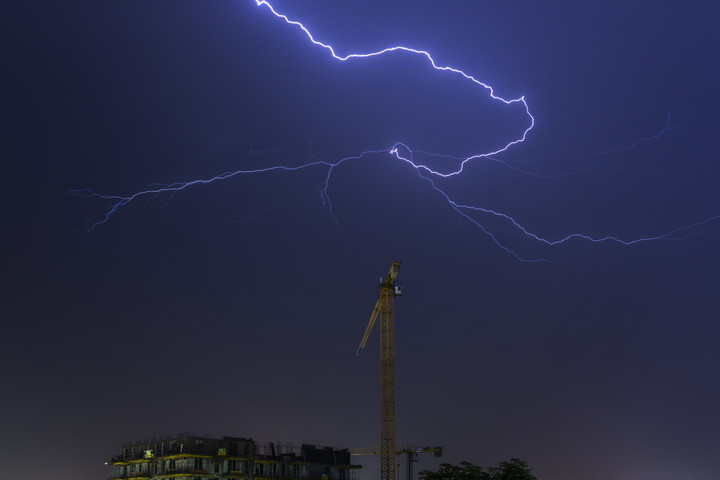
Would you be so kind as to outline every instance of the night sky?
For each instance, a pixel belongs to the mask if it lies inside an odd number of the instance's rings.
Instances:
[[[105,463],[125,442],[186,431],[343,447],[379,445],[379,343],[376,331],[361,358],[354,355],[377,296],[377,280],[398,259],[404,294],[396,303],[398,444],[444,445],[446,461],[494,465],[513,456],[527,460],[540,480],[716,480],[720,422],[720,253],[720,219],[661,240],[630,245],[575,239],[550,247],[522,234],[507,221],[478,213],[472,217],[522,258],[548,262],[521,262],[460,214],[409,165],[384,152],[335,167],[327,189],[336,223],[321,195],[328,168],[243,175],[169,194],[141,196],[90,231],[112,202],[69,194],[75,188],[124,197],[160,184],[210,178],[223,172],[336,161],[369,150],[386,150],[399,140],[414,149],[461,157],[496,149],[521,136],[529,121],[521,105],[492,101],[487,91],[448,73],[435,72],[422,57],[394,53],[368,60],[341,63],[252,0],[130,0],[50,2],[12,0],[0,16],[2,75],[3,227],[0,456],[3,478],[103,479],[109,474]],[[573,233],[630,240],[658,235],[720,215],[720,63],[719,3],[710,1],[510,2],[373,0],[277,1],[272,4],[344,55],[402,45],[428,50],[439,63],[464,70],[508,99],[524,96],[536,123],[525,141],[502,154],[469,162],[461,175],[435,183],[455,201],[505,213],[539,236],[555,241]],[[378,477],[377,460],[359,458],[365,480]],[[458,168],[457,159],[423,158],[443,172]],[[432,468],[440,462],[429,454],[417,468]]]

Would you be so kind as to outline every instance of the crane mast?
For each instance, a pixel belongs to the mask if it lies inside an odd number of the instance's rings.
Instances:
[[[393,262],[384,282],[381,277],[379,296],[362,340],[356,354],[360,355],[371,332],[378,315],[380,316],[380,335],[381,345],[380,354],[381,376],[381,480],[396,480],[395,456],[396,452],[395,423],[395,356],[394,303],[395,297],[402,294],[400,286],[393,284],[400,267],[400,262]]]
[[[395,346],[394,323],[394,293],[391,287],[383,286],[380,293],[381,307],[381,349],[380,353],[381,359],[381,480],[395,480],[395,445],[396,441],[395,420]]]

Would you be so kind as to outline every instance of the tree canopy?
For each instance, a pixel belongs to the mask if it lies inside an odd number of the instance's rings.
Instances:
[[[537,480],[526,462],[517,458],[511,458],[509,461],[500,463],[498,467],[490,467],[486,469],[468,462],[463,461],[457,465],[453,465],[445,463],[440,465],[440,468],[436,471],[423,470],[419,473],[421,480]]]

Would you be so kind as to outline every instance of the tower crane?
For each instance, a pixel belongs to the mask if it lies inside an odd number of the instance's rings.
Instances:
[[[402,454],[406,454],[406,480],[413,480],[413,463],[418,463],[418,453],[434,453],[434,456],[441,457],[443,452],[443,447],[437,446],[430,446],[420,447],[408,444],[403,446],[395,452],[398,456]],[[351,455],[375,455],[380,453],[380,449],[376,447],[369,448],[357,448],[349,450]]]
[[[381,346],[380,350],[381,380],[381,480],[395,480],[395,463],[394,458],[396,453],[395,436],[395,345],[394,322],[394,298],[402,295],[401,286],[393,284],[398,274],[400,262],[393,262],[387,275],[383,281],[381,276],[379,295],[363,337],[355,355],[360,355],[363,350],[377,318],[380,314],[380,334]]]
[[[407,480],[413,480],[413,464],[419,461],[417,457],[419,453],[433,453],[435,457],[441,457],[444,449],[440,446],[428,447],[418,447],[410,444],[403,446],[399,453],[406,453],[406,476]]]

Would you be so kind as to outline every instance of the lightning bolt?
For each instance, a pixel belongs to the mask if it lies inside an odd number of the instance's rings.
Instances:
[[[399,52],[424,58],[432,69],[458,76],[486,91],[490,98],[506,105],[520,105],[527,120],[527,126],[516,138],[490,151],[461,157],[412,150],[408,145],[399,142],[386,149],[370,150],[334,161],[317,160],[294,167],[278,165],[258,169],[228,171],[210,178],[167,184],[154,184],[147,189],[126,196],[101,194],[87,188],[71,190],[67,193],[77,196],[100,199],[109,202],[109,207],[99,219],[90,223],[87,232],[109,221],[119,209],[143,197],[148,198],[164,194],[171,195],[193,187],[222,181],[239,176],[278,172],[295,172],[307,169],[326,169],[325,180],[320,192],[323,205],[328,209],[331,218],[337,223],[328,191],[334,170],[346,162],[358,160],[368,156],[385,154],[412,167],[420,178],[426,182],[456,213],[481,230],[502,250],[523,262],[550,262],[551,260],[539,258],[526,258],[499,240],[490,227],[477,218],[483,216],[504,222],[513,233],[549,247],[560,245],[575,239],[596,243],[613,243],[629,245],[658,240],[680,240],[702,233],[702,228],[720,219],[718,215],[653,236],[630,239],[622,239],[616,236],[593,237],[582,233],[573,233],[558,239],[550,240],[530,231],[509,214],[480,206],[460,203],[456,201],[438,185],[438,181],[451,179],[462,174],[468,162],[479,159],[486,159],[499,163],[520,173],[532,175],[541,178],[558,178],[579,173],[589,168],[584,168],[554,177],[530,173],[496,157],[514,146],[525,141],[535,124],[535,120],[524,97],[508,99],[496,95],[493,87],[454,67],[439,64],[427,51],[401,46],[395,46],[372,52],[339,55],[332,46],[317,40],[303,24],[280,13],[267,0],[254,0],[258,7],[265,8],[274,16],[302,32],[312,44],[328,52],[334,60],[342,62],[369,59],[395,52]],[[642,138],[627,146],[609,149],[584,155],[560,157],[555,158],[574,158],[604,155],[636,148],[640,144],[654,140],[670,131],[671,111],[663,128],[656,135]],[[457,161],[457,168],[442,172],[416,160],[416,155],[428,157],[450,158]]]

